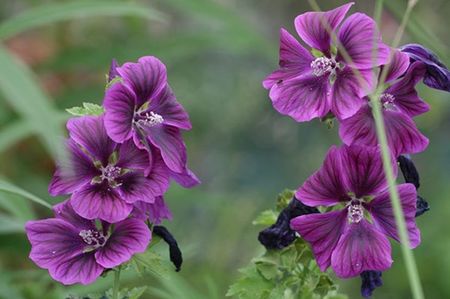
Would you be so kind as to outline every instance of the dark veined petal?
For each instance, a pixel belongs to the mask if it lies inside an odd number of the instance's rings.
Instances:
[[[110,223],[114,223],[122,220],[129,216],[133,206],[122,199],[116,188],[110,188],[106,183],[89,185],[73,193],[70,201],[72,206],[76,213],[85,218],[90,219],[99,219],[104,220]]]
[[[108,76],[108,82],[109,82],[119,75],[117,71],[117,67],[119,67],[119,65],[116,59],[112,59],[112,60],[109,71]]]
[[[97,160],[101,161],[106,166],[109,157],[113,152],[117,143],[110,139],[106,132],[104,124],[104,116],[81,116],[83,117],[71,118],[67,123],[67,127],[71,139],[88,151],[91,156]]]
[[[324,117],[330,110],[330,90],[331,88],[328,76],[326,75],[318,77],[312,74],[308,74],[289,80],[280,82],[272,86],[269,96],[272,101],[273,107],[279,112],[284,115],[288,115],[299,122],[309,121],[314,118]]]
[[[311,72],[311,63],[314,59],[311,53],[301,46],[299,42],[286,30],[283,27],[280,32],[279,69],[275,71],[265,78],[263,82],[263,88],[269,89],[279,81],[285,81],[299,76],[307,72]]]
[[[348,224],[345,230],[331,256],[331,266],[338,277],[343,278],[349,278],[359,275],[364,271],[370,270],[379,271],[383,271],[389,268],[392,264],[391,253],[391,247],[389,241],[386,236],[379,231],[375,226],[363,219],[358,223]]]
[[[332,206],[342,201],[350,200],[347,194],[348,191],[345,185],[345,179],[343,179],[342,175],[345,171],[342,164],[341,152],[336,146],[332,146],[329,150],[326,156],[322,167],[306,180],[302,186],[296,192],[295,197],[305,204],[312,207],[321,206]]]
[[[136,96],[137,102],[136,101],[138,108],[146,102],[153,99],[155,97],[166,87],[167,81],[167,73],[165,65],[158,58],[151,56],[140,57],[137,63],[128,62],[117,68],[117,71],[126,84],[128,84],[134,92]]]
[[[151,223],[155,224],[159,224],[165,219],[172,220],[172,214],[169,208],[165,202],[163,196],[159,196],[155,198],[155,203],[147,203],[142,201],[138,201],[133,204],[135,208],[133,212],[139,219],[143,219],[144,221],[148,219]]]
[[[329,31],[334,31],[342,21],[350,8],[355,3],[349,3],[329,11],[323,12],[307,12],[296,17],[295,22],[295,27],[299,35],[306,44],[327,54],[329,52],[331,41],[331,37]]]
[[[120,82],[116,82],[106,90],[103,102],[105,109],[105,115],[104,120],[107,133],[110,138],[119,143],[126,141],[132,137],[132,127],[133,119],[136,107],[136,95],[127,85]]]
[[[152,166],[153,160],[150,155],[146,150],[140,149],[136,147],[133,140],[128,140],[121,144],[118,148],[118,160],[116,165],[121,168],[132,170],[137,170],[144,171],[148,174]]]
[[[200,179],[189,169],[187,168],[186,167],[184,171],[180,173],[175,173],[177,172],[170,171],[170,176],[180,185],[185,188],[191,188],[201,183]]]
[[[370,69],[387,63],[389,59],[389,47],[382,43],[380,34],[378,31],[375,21],[366,15],[361,13],[355,13],[346,19],[339,30],[338,39],[339,40],[337,60],[357,69]],[[347,53],[350,57],[352,61],[346,61],[342,53],[341,47],[344,48]],[[373,55],[374,51],[374,46],[376,49],[377,57],[374,59]]]
[[[425,73],[425,65],[420,62],[414,62],[409,68],[405,76],[391,86],[387,88],[385,92],[394,96],[394,105],[399,109],[406,114],[411,117],[419,115],[424,113],[429,110],[429,105],[425,102],[419,97],[415,88],[416,84],[421,81]]]
[[[72,285],[70,284],[80,283],[85,285],[93,283],[102,273],[106,269],[98,264],[95,259],[93,250],[92,252],[82,254],[63,261],[55,267],[49,269],[50,276],[54,279],[66,285]]]
[[[290,224],[291,228],[299,233],[301,237],[310,243],[316,260],[319,267],[324,272],[331,264],[331,259],[332,253],[336,246],[344,230],[347,219],[347,213],[346,209],[341,211],[335,211],[321,214],[319,213],[299,216],[291,220]]]
[[[91,181],[94,176],[98,175],[99,171],[95,167],[93,162],[90,157],[87,156],[73,140],[69,139],[66,142],[66,146],[68,154],[65,161],[61,161],[56,170],[50,182],[48,190],[51,195],[54,196],[66,194],[70,194]]]
[[[391,82],[399,78],[406,72],[408,68],[410,63],[409,61],[409,57],[407,54],[403,53],[396,49],[391,49],[392,52],[393,50],[392,58],[389,63],[383,66],[383,68],[388,68],[387,74],[386,77],[385,82]]]
[[[151,240],[151,233],[145,222],[138,219],[129,218],[120,222],[115,223],[113,232],[103,247],[99,248],[95,254],[96,262],[106,268],[113,268],[127,261],[135,254],[144,252]]]
[[[396,226],[395,218],[388,190],[375,197],[367,206],[367,209],[371,214],[377,227],[385,234],[400,242],[400,238]],[[417,247],[420,243],[420,232],[416,225],[415,221],[416,207],[417,193],[414,185],[406,183],[408,184],[402,184],[397,187],[402,208],[404,215],[409,237],[411,249]]]
[[[80,231],[83,230],[96,230],[95,223],[91,220],[86,219],[78,215],[73,209],[70,203],[70,200],[66,200],[58,204],[53,207],[54,214],[57,219],[61,219],[71,224]]]

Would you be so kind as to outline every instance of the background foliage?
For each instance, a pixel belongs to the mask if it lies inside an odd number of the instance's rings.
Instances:
[[[329,129],[318,121],[300,124],[275,112],[260,81],[276,67],[278,56],[278,29],[282,26],[293,32],[293,18],[309,8],[305,0],[156,0],[110,1],[5,0],[0,2],[0,298],[61,298],[65,293],[82,294],[108,289],[112,277],[103,278],[91,286],[63,287],[52,282],[46,272],[37,268],[27,259],[29,245],[23,233],[23,223],[29,219],[48,217],[50,211],[39,204],[41,199],[49,203],[59,202],[64,198],[51,198],[47,193],[47,185],[54,169],[53,158],[60,155],[59,146],[67,114],[64,109],[90,102],[101,104],[106,73],[113,56],[122,62],[136,59],[144,55],[157,55],[167,64],[170,82],[179,99],[190,113],[194,129],[186,135],[191,167],[203,179],[203,185],[192,190],[184,190],[174,185],[166,198],[174,214],[174,221],[167,224],[183,248],[186,262],[181,272],[176,274],[170,268],[163,277],[150,273],[140,276],[132,271],[124,272],[123,281],[131,288],[147,282],[143,298],[215,299],[224,297],[228,287],[239,275],[237,269],[247,265],[252,257],[264,253],[256,240],[258,228],[250,224],[258,213],[273,206],[277,194],[286,187],[294,189],[320,165],[330,144],[338,144],[337,128]],[[446,232],[450,219],[449,182],[450,148],[450,100],[448,94],[420,87],[420,95],[431,104],[431,112],[418,118],[418,126],[432,140],[427,151],[414,157],[422,176],[421,194],[430,201],[431,211],[417,220],[422,231],[422,244],[415,252],[426,296],[430,298],[450,298],[450,254],[450,235]],[[449,65],[448,36],[450,2],[445,0],[419,1],[408,27],[403,42],[419,42],[432,49]],[[374,298],[409,298],[409,290],[398,246],[394,246],[394,267],[384,275],[385,286],[376,291]],[[405,0],[385,1],[381,27],[385,41],[391,40],[406,5]],[[353,298],[359,294],[359,279],[339,282],[341,291]],[[373,14],[373,1],[356,1],[354,9]],[[339,5],[344,1],[318,1],[324,10]],[[158,243],[162,264],[167,258],[166,248]]]

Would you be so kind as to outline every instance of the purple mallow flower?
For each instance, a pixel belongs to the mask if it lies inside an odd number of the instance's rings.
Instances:
[[[137,146],[151,152],[156,150],[160,152],[164,161],[173,174],[172,177],[183,186],[190,187],[199,183],[198,179],[187,167],[186,147],[182,139],[181,130],[191,130],[191,124],[187,113],[176,98],[167,82],[166,66],[159,60],[151,55],[139,59],[137,63],[126,63],[119,67],[114,59],[109,74],[109,80],[116,78],[121,78],[107,89],[103,103],[106,109],[105,118],[105,126],[108,134],[115,142],[122,143],[129,140],[133,140]]]
[[[445,91],[450,92],[450,72],[448,69],[439,59],[432,51],[418,44],[408,44],[401,47],[401,51],[407,54],[410,58],[412,62],[417,61],[423,62],[426,66],[426,70],[423,82],[429,87]]]
[[[133,213],[136,217],[145,220],[143,221],[149,220],[153,224],[159,224],[165,219],[172,220],[172,214],[170,210],[166,204],[163,196],[159,196],[155,198],[155,203],[149,203],[141,201],[134,202],[134,209]]]
[[[151,232],[144,222],[137,219],[128,218],[112,225],[107,222],[88,220],[77,215],[68,200],[54,207],[55,218],[27,222],[25,229],[32,247],[30,255],[30,259],[40,267],[48,270],[53,279],[67,285],[77,283],[88,284],[94,282],[102,273],[106,269],[113,268],[129,260],[133,254],[145,251],[151,239]]]
[[[350,147],[344,146],[340,148],[333,147],[329,150],[322,167],[301,186],[296,193],[296,197],[306,205],[311,206],[342,207],[329,212],[318,214],[303,215],[293,219],[290,226],[299,233],[301,237],[310,243],[317,262],[321,270],[325,271],[330,265],[338,277],[345,278],[354,277],[365,271],[382,271],[387,269],[392,265],[391,249],[388,237],[399,240],[389,195],[388,186],[385,179],[380,153],[377,148],[371,148],[355,146]],[[416,247],[420,242],[420,233],[415,223],[416,201],[416,190],[413,184],[400,184],[398,188],[401,203],[405,216],[411,247]]]
[[[420,62],[415,62],[409,66],[409,59],[407,55],[395,50],[392,61],[389,65],[383,66],[389,68],[385,83],[388,86],[381,95],[380,100],[382,104],[382,108],[388,142],[392,154],[396,157],[401,154],[416,153],[423,151],[428,145],[428,139],[422,134],[418,130],[412,118],[428,111],[429,107],[418,95],[415,89],[416,84],[422,79],[425,71],[425,65]],[[348,145],[359,145],[376,147],[378,144],[376,133],[375,123],[370,106],[369,98],[365,97],[365,102],[359,110],[352,116],[340,122],[340,127],[339,134],[344,143]]]
[[[356,13],[347,18],[339,29],[338,28],[353,3],[349,3],[335,9],[324,12],[308,12],[298,16],[295,20],[295,27],[298,34],[306,44],[316,50],[314,56],[308,51],[290,34],[283,28],[280,33],[280,68],[268,76],[263,82],[263,86],[271,91],[269,95],[276,110],[283,114],[288,115],[300,122],[308,121],[314,118],[326,116],[330,111],[339,119],[344,119],[354,114],[364,103],[363,97],[372,91],[374,84],[374,75],[371,68],[387,63],[389,55],[389,48],[383,44],[375,23],[371,18],[361,13]],[[342,55],[342,49],[346,50],[352,61],[346,61]],[[359,70],[363,84],[357,79],[354,70]],[[377,47],[377,58],[373,58],[373,46]],[[336,44],[332,39],[329,29],[336,35]]]
[[[153,204],[158,197],[163,195],[169,185],[169,171],[156,151],[152,152],[152,164],[149,163],[149,156],[147,152],[136,147],[131,140],[118,144],[111,140],[106,133],[104,125],[103,116],[85,116],[78,118],[70,119],[67,124],[70,137],[67,142],[69,154],[66,162],[58,167],[49,186],[49,193],[53,195],[72,194],[70,201],[75,211],[81,216],[88,219],[100,219],[113,223],[125,219],[133,209],[133,203],[140,201]]]

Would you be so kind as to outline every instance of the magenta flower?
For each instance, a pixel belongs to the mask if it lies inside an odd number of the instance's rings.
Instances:
[[[339,119],[344,119],[354,114],[364,102],[362,98],[372,90],[374,83],[372,68],[387,63],[389,55],[389,48],[381,42],[381,37],[377,30],[375,22],[369,17],[361,13],[356,13],[347,18],[338,31],[340,24],[353,3],[349,3],[335,9],[324,12],[308,12],[298,16],[295,20],[295,27],[298,34],[306,44],[321,53],[319,57],[313,55],[308,51],[290,34],[283,28],[280,33],[280,68],[268,76],[263,82],[264,88],[271,90],[269,95],[276,110],[283,114],[290,116],[299,122],[308,121],[314,118],[326,116],[330,111]],[[346,61],[342,55],[342,49],[346,50],[352,61]],[[363,85],[355,76],[354,70],[358,70],[362,77]],[[327,29],[332,30],[337,39],[337,44],[332,43],[332,36]],[[376,60],[372,56],[372,50],[375,45],[378,49]]]
[[[153,224],[159,225],[164,219],[172,220],[172,214],[165,202],[163,196],[157,196],[154,203],[150,203],[139,201],[134,204],[134,210],[133,212],[136,217],[144,220],[149,220]]]
[[[305,182],[296,192],[296,197],[307,206],[343,207],[326,213],[302,215],[291,220],[291,227],[299,233],[301,237],[310,243],[317,262],[321,270],[325,271],[330,265],[338,277],[345,278],[356,276],[367,270],[382,271],[388,269],[391,265],[391,249],[388,237],[399,240],[393,212],[390,201],[388,188],[385,178],[379,149],[354,146],[350,147],[344,146],[340,148],[333,147],[329,150],[322,167]],[[420,242],[420,233],[415,223],[416,201],[417,196],[415,187],[411,184],[400,184],[398,190],[408,229],[411,247],[416,247]]]
[[[54,196],[73,193],[70,200],[73,208],[81,216],[88,219],[99,219],[113,223],[125,219],[133,209],[133,203],[139,201],[154,203],[157,197],[162,196],[169,186],[169,171],[157,152],[153,153],[151,168],[148,153],[135,147],[131,140],[118,144],[111,140],[106,133],[103,117],[86,116],[78,118],[70,119],[67,124],[70,137],[66,143],[69,151],[66,165],[59,165],[49,186],[49,193]]]
[[[408,67],[409,63],[409,59],[406,54],[396,51],[393,57],[392,63],[386,67],[390,67],[386,81],[388,86],[381,96],[382,107],[388,142],[391,151],[396,158],[401,154],[416,153],[423,151],[428,145],[428,139],[422,134],[418,130],[412,118],[428,111],[429,107],[418,95],[415,89],[416,84],[422,80],[425,70],[425,65],[420,62],[415,62]],[[365,103],[353,116],[341,121],[339,133],[341,138],[345,144],[349,145],[353,144],[374,147],[378,145],[375,125],[368,97]]]
[[[113,268],[129,260],[133,254],[145,251],[151,239],[151,232],[144,222],[136,219],[129,218],[112,225],[100,220],[101,225],[97,226],[95,221],[85,219],[76,214],[68,200],[54,207],[55,218],[27,222],[25,229],[32,247],[29,258],[40,267],[48,270],[53,279],[67,285],[76,283],[87,284],[94,282],[102,273],[106,269]]]
[[[167,82],[166,66],[159,60],[151,55],[139,59],[137,63],[126,63],[119,68],[114,60],[109,75],[110,79],[117,77],[121,78],[120,82],[115,83],[107,89],[103,103],[106,109],[105,118],[105,126],[108,134],[115,142],[122,143],[132,138],[138,148],[145,148],[151,153],[155,147],[161,152],[163,160],[171,171],[198,181],[186,167],[186,148],[181,135],[181,130],[190,130],[191,126],[188,115],[182,106],[178,102]]]

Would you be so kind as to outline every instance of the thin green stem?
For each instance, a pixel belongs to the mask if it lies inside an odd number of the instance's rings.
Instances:
[[[120,279],[121,267],[119,266],[114,272],[114,277],[113,292],[112,299],[118,299],[119,291]]]

